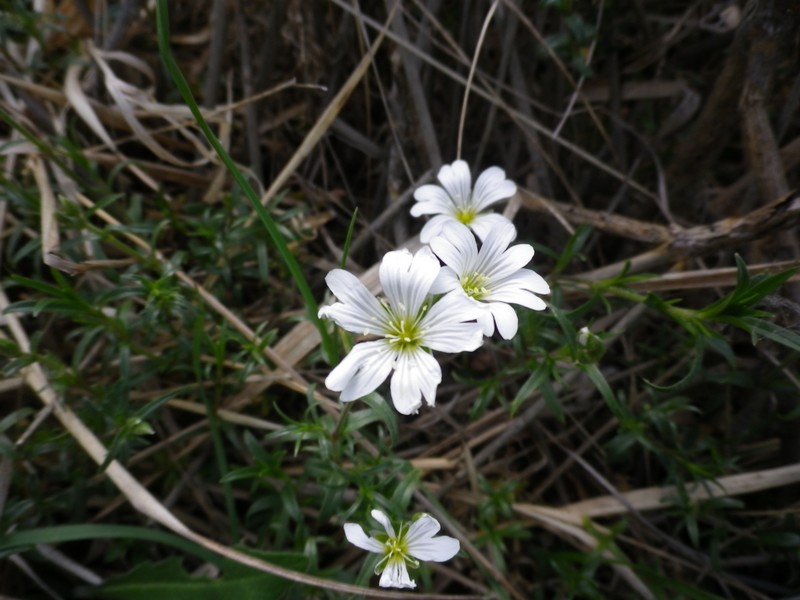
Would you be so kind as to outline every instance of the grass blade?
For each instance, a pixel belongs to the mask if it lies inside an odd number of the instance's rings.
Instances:
[[[277,225],[260,201],[252,187],[233,161],[209,127],[196,102],[189,86],[171,52],[169,42],[169,20],[166,0],[158,0],[156,8],[158,39],[161,56],[167,70],[208,141],[250,202],[268,233],[284,263],[289,271],[305,303],[309,320],[315,324],[320,334],[323,353],[327,360],[333,363],[338,359],[338,351],[326,328],[317,315],[318,306],[302,271],[294,256],[289,249]]]

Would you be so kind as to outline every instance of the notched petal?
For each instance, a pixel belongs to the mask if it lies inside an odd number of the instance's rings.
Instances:
[[[430,219],[423,227],[420,233],[420,240],[423,244],[427,244],[435,237],[441,234],[441,233],[446,223],[459,223],[452,214],[448,213],[446,214],[439,214]]]
[[[379,522],[384,528],[384,529],[389,536],[393,538],[395,537],[395,531],[387,515],[382,511],[378,509],[373,509],[370,514],[371,514],[372,518]]]
[[[517,187],[513,182],[505,178],[505,172],[501,169],[497,167],[490,167],[481,173],[476,181],[473,193],[473,202],[477,210],[481,211],[492,204],[504,199],[510,198],[516,193]]]
[[[489,305],[496,324],[497,330],[504,339],[508,340],[512,338],[516,335],[518,328],[518,318],[513,308],[506,303],[496,302]]]
[[[414,197],[417,202],[411,207],[410,211],[411,215],[416,217],[429,214],[451,213],[454,208],[452,201],[444,189],[437,185],[428,184],[420,187],[414,193]]]
[[[348,541],[354,545],[362,549],[370,552],[381,553],[384,551],[384,546],[374,538],[367,536],[362,527],[359,525],[352,523],[345,523],[344,526],[345,535]]]
[[[416,586],[415,582],[410,579],[405,562],[401,559],[389,560],[381,576],[379,583],[380,587],[388,587],[414,589]]]
[[[430,294],[445,294],[452,291],[461,289],[460,282],[456,272],[447,265],[440,270],[438,275],[431,287]]]
[[[456,205],[463,206],[469,199],[471,195],[471,175],[469,167],[465,161],[461,160],[457,160],[450,165],[445,165],[440,168],[437,177],[440,182],[448,194],[453,200]]]
[[[480,214],[475,217],[470,225],[470,227],[475,233],[481,241],[485,240],[491,231],[493,227],[500,226],[512,223],[507,218],[499,214],[493,213],[486,213],[484,214]],[[516,233],[516,229],[514,229],[515,235]]]
[[[458,540],[449,536],[440,536],[438,537],[422,540],[414,544],[414,546],[409,545],[409,550],[410,554],[419,560],[438,562],[443,562],[451,559],[460,551],[460,544]]]
[[[340,400],[346,402],[354,400],[364,396],[373,391],[384,381],[391,371],[394,361],[394,357],[385,340],[357,343],[350,352],[329,374],[325,381],[326,387],[332,391],[341,392]]]
[[[394,373],[391,380],[390,387],[392,400],[395,407],[401,414],[407,415],[416,414],[421,406],[423,395],[430,406],[435,402],[435,391],[441,381],[441,369],[434,358],[421,349],[413,353],[402,354],[398,357]]]
[[[406,536],[409,552],[413,557],[419,560],[441,562],[451,559],[460,549],[459,541],[449,536],[433,537],[440,531],[440,524],[436,519],[427,514],[422,514],[410,527]]]
[[[416,542],[422,540],[431,538],[436,535],[441,528],[441,526],[437,519],[426,513],[423,513],[411,524],[406,535],[406,541],[410,548]]]

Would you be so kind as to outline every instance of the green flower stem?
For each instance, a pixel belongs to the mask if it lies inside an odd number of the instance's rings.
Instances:
[[[667,304],[659,305],[659,309],[675,320],[680,323],[695,322],[700,319],[700,313],[695,310],[683,308]],[[621,287],[613,286],[602,288],[612,295],[640,304],[644,304],[648,301],[647,296]]]
[[[618,297],[629,300],[636,303],[646,303],[646,296],[625,288],[615,286],[607,287],[604,286],[602,289]]]

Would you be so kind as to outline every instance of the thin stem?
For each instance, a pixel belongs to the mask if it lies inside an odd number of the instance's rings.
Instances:
[[[476,68],[477,62],[480,52],[489,24],[498,5],[499,0],[495,0],[489,10],[484,21],[475,51],[466,84],[461,111],[458,134],[456,158],[460,159],[461,155],[463,136],[468,98]]]

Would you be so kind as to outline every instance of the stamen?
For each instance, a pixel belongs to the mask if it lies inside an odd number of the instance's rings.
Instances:
[[[477,300],[481,300],[489,294],[490,290],[485,286],[489,278],[481,273],[470,273],[468,274],[462,275],[460,281],[462,288],[467,295]]]
[[[420,315],[410,317],[403,315],[392,314],[391,318],[386,329],[385,337],[389,342],[389,346],[395,351],[404,352],[415,351],[420,345],[423,338],[422,331],[418,324],[421,319]]]

